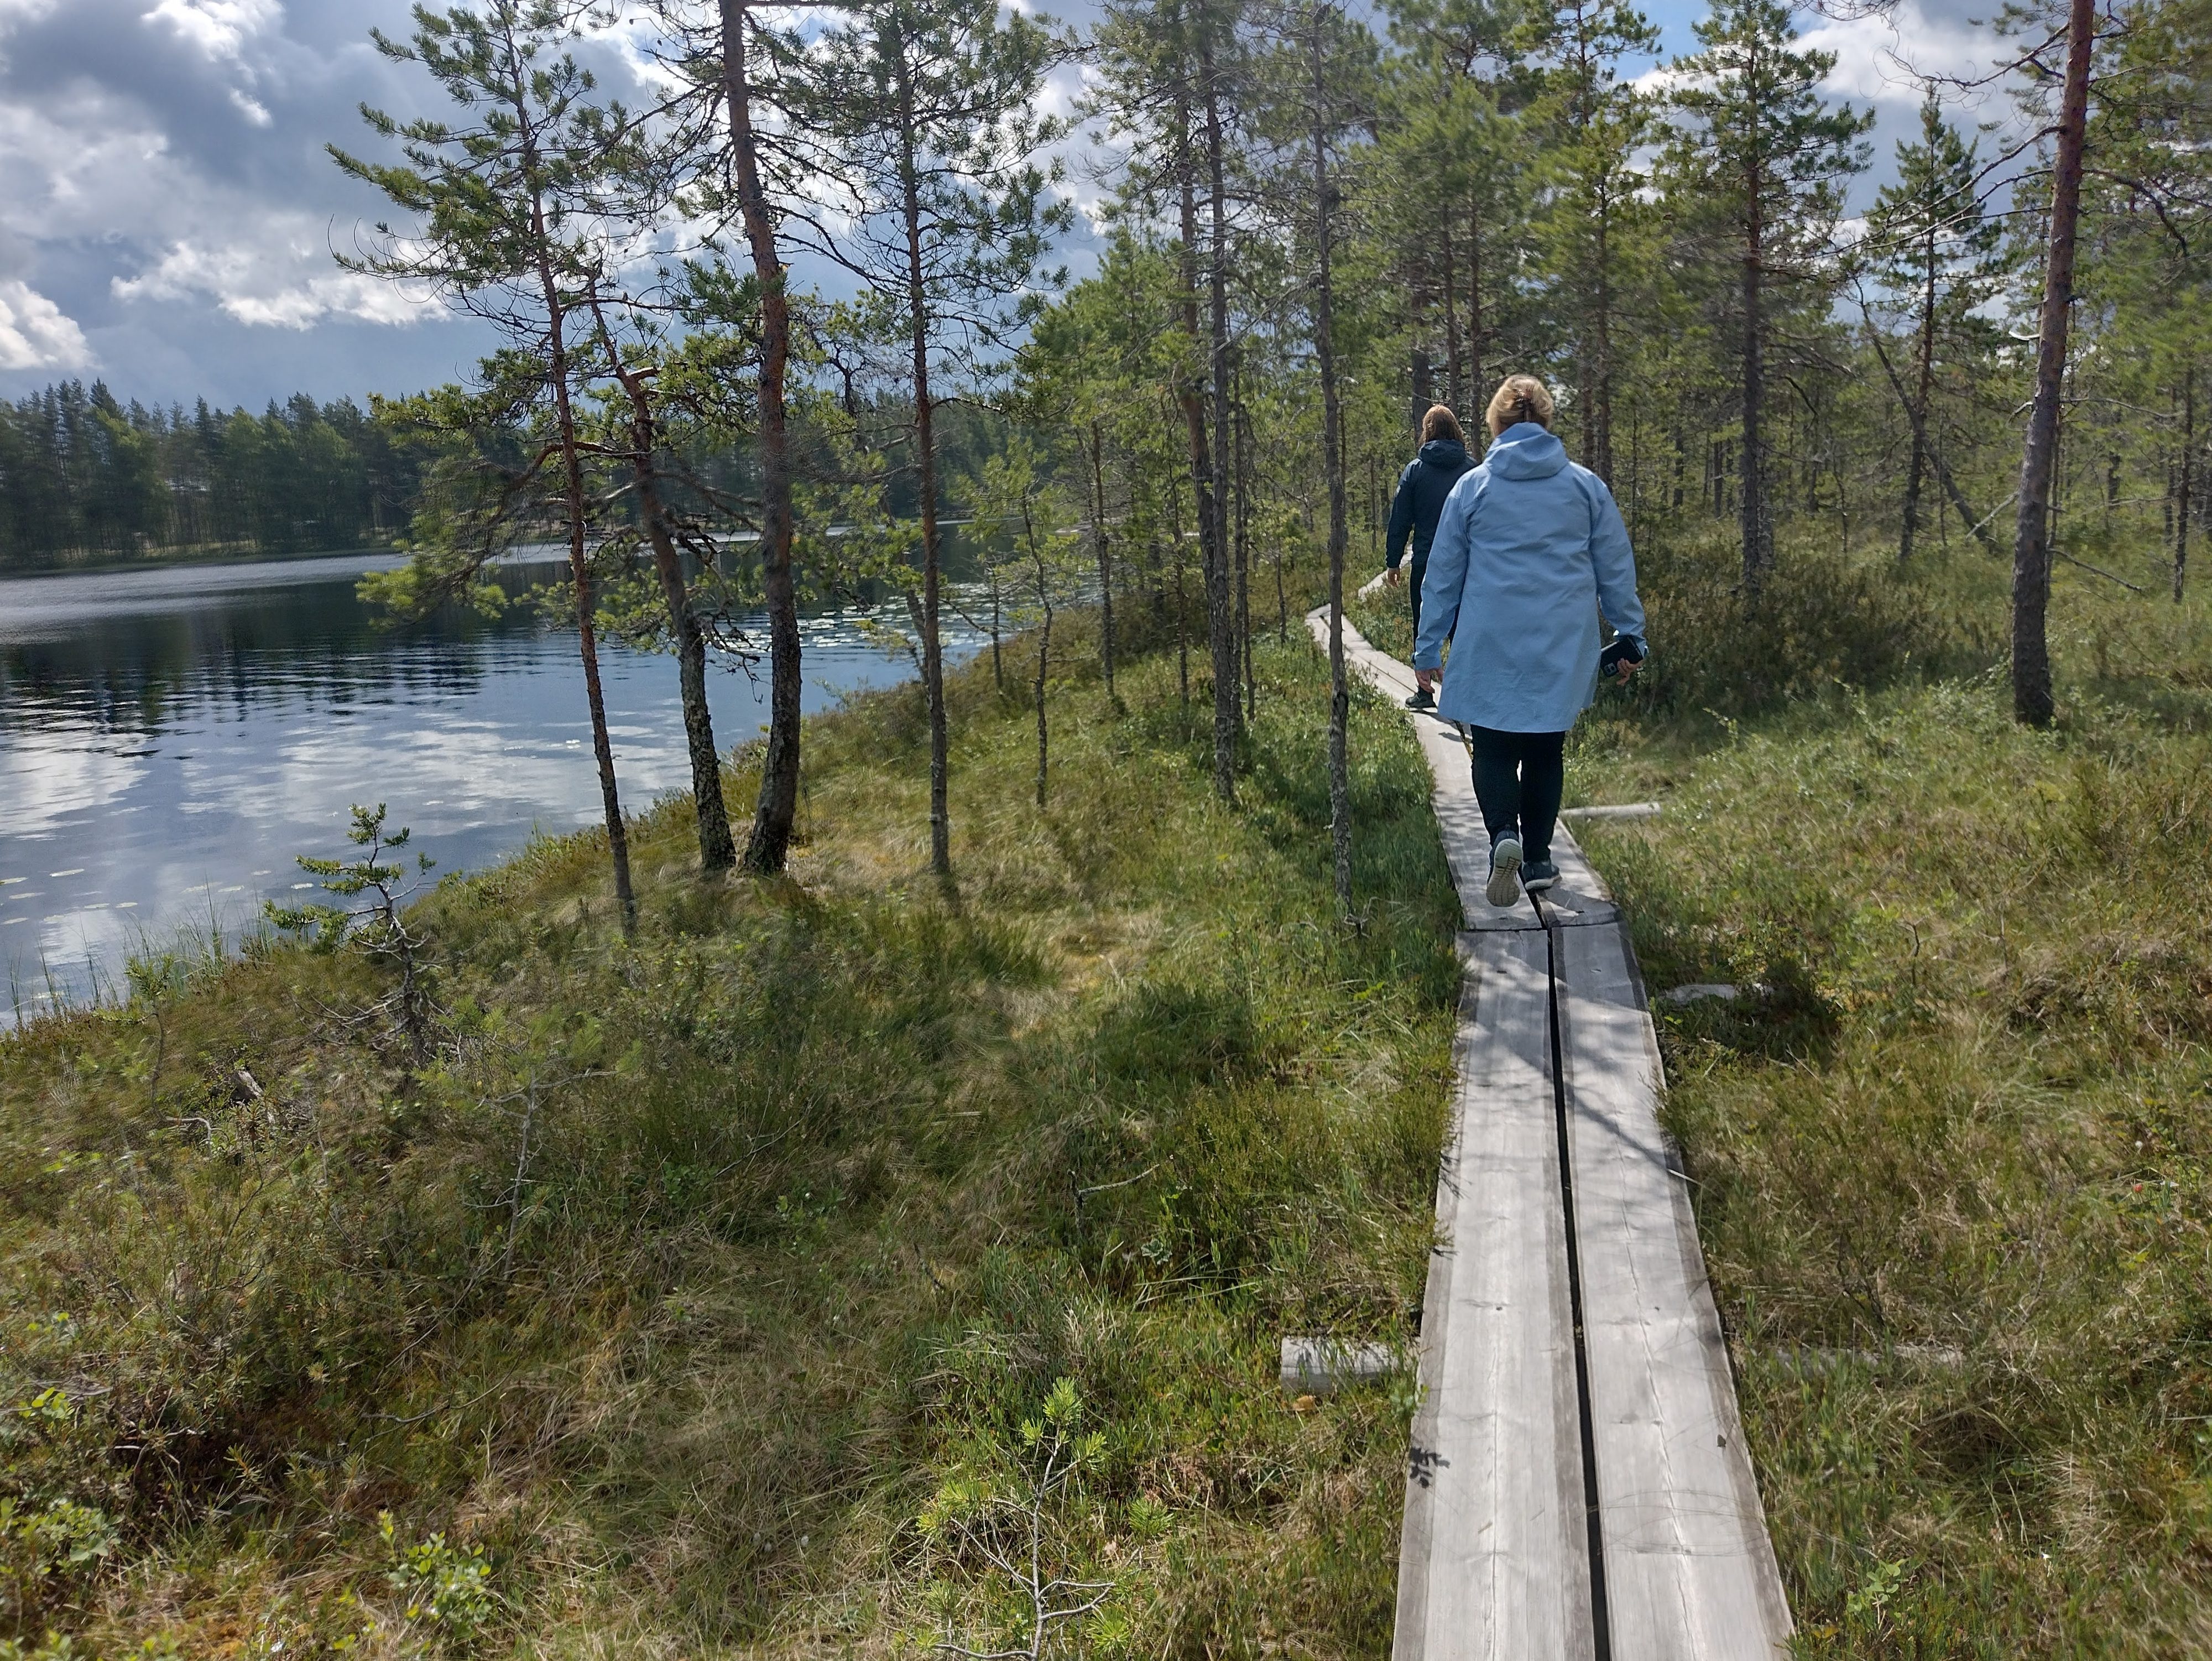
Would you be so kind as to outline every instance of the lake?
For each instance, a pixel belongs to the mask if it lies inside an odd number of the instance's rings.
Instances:
[[[391,554],[0,579],[0,1024],[63,1001],[113,994],[133,950],[251,927],[269,899],[294,903],[313,889],[294,856],[342,855],[351,803],[380,801],[442,872],[491,866],[532,837],[600,823],[601,811],[575,638],[520,608],[496,620],[453,615],[405,630],[384,628],[354,592],[359,576],[400,563]],[[602,644],[602,676],[623,804],[632,812],[690,783],[673,658]],[[819,711],[851,691],[909,678],[911,666],[866,640],[856,607],[804,619],[805,708]],[[765,660],[752,675],[732,661],[709,669],[716,739],[725,751],[761,731],[768,717]],[[509,568],[520,575],[554,575],[551,564]],[[974,644],[948,632],[948,654]],[[741,839],[750,803],[735,813]]]

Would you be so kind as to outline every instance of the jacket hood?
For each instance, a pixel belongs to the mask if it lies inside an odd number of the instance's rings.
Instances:
[[[1468,460],[1468,453],[1462,441],[1449,439],[1435,439],[1423,443],[1419,449],[1419,458],[1429,465],[1443,467],[1464,467]]]
[[[1535,423],[1521,423],[1509,428],[1492,442],[1484,460],[1494,476],[1512,479],[1534,479],[1552,477],[1565,468],[1569,461],[1559,437]]]

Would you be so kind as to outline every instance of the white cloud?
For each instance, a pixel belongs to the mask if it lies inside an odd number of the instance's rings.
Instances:
[[[304,330],[327,318],[346,318],[389,325],[413,324],[441,313],[430,299],[370,276],[330,270],[332,254],[320,234],[295,216],[268,223],[261,240],[214,246],[192,239],[177,241],[156,264],[136,277],[113,279],[112,290],[119,299],[177,301],[201,295],[213,298],[228,315],[246,325]]]
[[[204,392],[256,404],[267,391],[392,386],[443,378],[488,343],[480,325],[416,330],[364,353],[343,324],[430,322],[448,315],[443,306],[337,268],[331,250],[350,251],[375,216],[393,212],[375,190],[345,178],[322,153],[327,141],[387,156],[355,113],[363,101],[405,119],[448,112],[443,90],[416,69],[387,64],[366,39],[371,26],[405,35],[410,0],[0,0],[0,272],[54,301],[54,317],[31,306],[0,345],[0,390],[12,393],[42,380],[72,352],[128,382],[131,392],[188,399]],[[627,24],[584,52],[608,94],[638,108],[653,103],[668,73],[644,53],[642,25]]]
[[[210,59],[239,58],[248,40],[282,21],[282,0],[161,0],[143,16],[145,23],[165,23]]]
[[[1919,0],[1904,0],[1893,9],[1846,18],[1817,18],[1800,34],[1797,49],[1832,53],[1837,63],[1821,84],[1823,92],[1835,99],[1918,107],[1929,76],[1972,81],[1987,74],[2001,44],[1989,27],[1958,17],[1930,16]],[[1663,61],[1633,78],[1632,84],[1649,94],[1665,94],[1686,79]],[[1966,99],[1968,107],[1978,112],[1996,100],[1984,94]],[[1943,88],[1947,105],[1960,101],[1956,88]]]
[[[1923,95],[1924,76],[1933,75],[1968,79],[1986,72],[1997,45],[1989,30],[1957,19],[1930,18],[1915,0],[1906,0],[1893,13],[1822,21],[1802,35],[1803,47],[1834,53],[1838,61],[1824,86],[1830,94],[1874,102],[1907,102],[1917,106]]]
[[[0,281],[0,370],[15,371],[84,368],[92,361],[89,348],[77,324],[50,301],[18,280]]]

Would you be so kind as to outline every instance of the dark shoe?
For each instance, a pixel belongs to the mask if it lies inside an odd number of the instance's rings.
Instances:
[[[1436,702],[1433,691],[1425,688],[1417,688],[1416,691],[1404,701],[1406,709],[1418,712],[1430,712],[1436,709]]]
[[[1520,898],[1522,891],[1520,878],[1522,844],[1516,837],[1508,835],[1500,837],[1493,845],[1492,870],[1486,889],[1486,898],[1492,906],[1502,908],[1512,905]]]
[[[1543,891],[1553,886],[1559,880],[1559,872],[1555,863],[1547,858],[1527,861],[1522,866],[1520,877],[1522,887],[1530,894]]]

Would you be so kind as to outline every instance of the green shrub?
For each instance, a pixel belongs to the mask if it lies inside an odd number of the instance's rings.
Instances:
[[[1880,688],[1911,676],[1976,672],[1992,661],[1998,642],[1973,628],[1919,577],[1830,551],[1785,547],[1755,596],[1743,593],[1739,552],[1726,542],[1680,538],[1655,542],[1639,551],[1638,577],[1653,651],[1652,663],[1635,677],[1626,696],[1633,709],[1652,715],[1745,716],[1792,699],[1824,695],[1838,687]]]
[[[491,1619],[496,1607],[489,1585],[490,1566],[482,1548],[452,1545],[443,1532],[434,1532],[423,1540],[404,1544],[390,1512],[380,1513],[377,1530],[392,1558],[386,1579],[402,1600],[402,1617],[410,1624],[454,1643],[466,1643]]]

